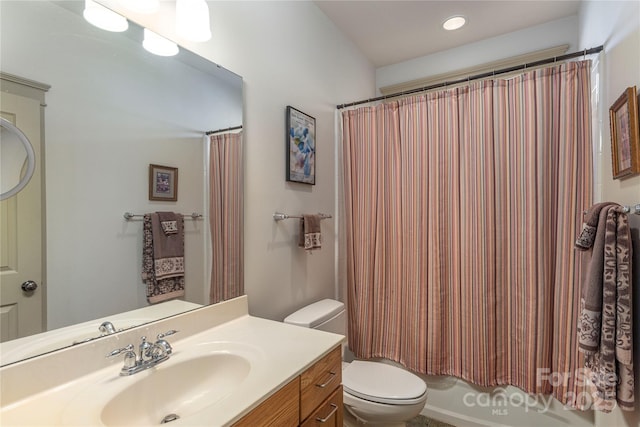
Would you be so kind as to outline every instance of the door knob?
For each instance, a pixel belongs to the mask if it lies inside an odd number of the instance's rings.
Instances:
[[[39,285],[35,282],[31,280],[28,280],[21,284],[21,286],[22,290],[26,292],[31,292],[36,290],[38,286]]]

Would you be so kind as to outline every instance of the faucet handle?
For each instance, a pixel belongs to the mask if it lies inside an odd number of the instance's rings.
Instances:
[[[134,346],[131,344],[130,344],[125,347],[117,349],[116,349],[112,351],[106,355],[107,358],[111,357],[116,356],[124,352],[128,352],[133,350]]]
[[[163,333],[159,333],[157,336],[157,340],[153,347],[157,350],[156,356],[159,358],[168,357],[173,352],[172,347],[170,343],[163,338],[174,334],[180,331],[176,330],[170,330]]]
[[[178,330],[170,330],[168,331],[163,333],[159,333],[157,336],[157,339],[160,340],[168,336],[175,334],[179,332]]]

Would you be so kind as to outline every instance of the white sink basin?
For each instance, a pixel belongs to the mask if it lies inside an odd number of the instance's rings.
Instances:
[[[214,406],[225,407],[229,402],[225,398],[235,400],[243,389],[265,370],[264,351],[252,345],[224,340],[197,342],[187,340],[173,343],[174,351],[168,360],[148,369],[129,376],[119,376],[121,364],[114,364],[81,380],[86,384],[60,412],[60,423],[65,425],[120,426],[147,426],[160,425],[165,418],[176,414],[183,423],[190,424],[191,416]]]
[[[168,415],[175,413],[181,418],[169,424],[177,426],[229,426],[256,407],[266,398],[293,379],[314,362],[317,357],[342,342],[342,336],[249,316],[247,296],[243,296],[115,335],[0,368],[0,425],[5,426],[81,426],[126,425],[134,426],[157,425]],[[171,329],[181,330],[180,334],[169,338],[174,351],[168,360],[154,367],[130,376],[119,376],[125,355],[106,358],[114,349],[139,344],[142,335],[152,338]]]
[[[161,364],[154,368],[132,376],[131,379],[135,381],[106,403],[100,417],[103,424],[109,426],[133,425],[137,426],[158,425],[167,417],[176,415],[181,418],[190,416],[213,404],[233,392],[247,377],[251,369],[249,361],[241,356],[230,353],[219,352],[192,358],[173,364]]]

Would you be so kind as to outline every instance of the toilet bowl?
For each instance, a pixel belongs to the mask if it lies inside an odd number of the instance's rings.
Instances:
[[[343,362],[342,367],[343,396],[345,408],[355,419],[358,425],[394,426],[400,425],[418,415],[424,407],[427,397],[426,383],[417,376],[401,368],[380,362],[356,360],[350,363]],[[286,318],[285,323],[327,331],[344,335],[346,331],[346,315],[343,302],[326,299],[312,304],[297,311]],[[347,426],[348,418],[344,418]]]
[[[388,425],[401,423],[419,415],[425,404],[427,397],[427,390],[425,382],[415,375],[403,369],[380,362],[375,362],[355,360],[349,364],[343,365],[343,383],[345,408],[358,420],[367,424],[377,425],[384,424]]]

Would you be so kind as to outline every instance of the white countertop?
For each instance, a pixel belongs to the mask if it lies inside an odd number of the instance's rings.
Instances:
[[[252,365],[246,379],[224,397],[196,413],[170,423],[175,426],[186,425],[226,426],[232,424],[343,341],[343,336],[285,324],[248,315],[246,296],[229,302],[207,307],[131,331],[111,342],[75,347],[53,354],[48,361],[46,356],[0,369],[3,397],[0,412],[0,425],[103,425],[100,414],[105,403],[143,375],[154,375],[154,369],[164,369],[185,360],[201,351],[230,351],[245,355]],[[39,381],[33,377],[48,371],[55,372],[59,369],[68,369],[73,372],[78,363],[82,363],[83,357],[103,359],[109,349],[127,345],[141,335],[154,336],[165,329],[179,329],[180,333],[168,338],[175,352],[169,360],[156,367],[128,377],[119,376],[121,357],[114,363],[77,375],[60,375],[56,381],[48,380],[44,386],[20,391],[10,397],[3,396],[25,381]]]

